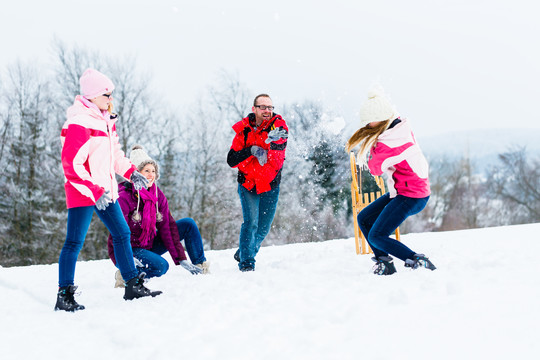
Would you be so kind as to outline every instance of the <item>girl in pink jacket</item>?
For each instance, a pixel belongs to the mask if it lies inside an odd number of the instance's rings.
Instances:
[[[77,303],[73,297],[77,288],[74,284],[74,276],[77,257],[83,245],[94,210],[112,235],[117,264],[124,279],[129,279],[126,283],[124,299],[129,300],[146,296],[155,296],[162,292],[152,292],[144,286],[144,274],[139,275],[135,266],[130,241],[130,230],[123,216],[121,209],[116,200],[118,196],[118,187],[115,177],[115,173],[131,180],[136,188],[146,187],[147,180],[125,156],[120,147],[115,126],[116,116],[112,114],[112,92],[115,86],[108,77],[94,69],[87,69],[80,79],[81,93],[75,99],[74,103],[67,111],[67,120],[64,124],[61,132],[62,150],[61,157],[65,178],[65,187],[68,212],[66,239],[59,258],[59,288],[55,310],[74,311],[83,310],[84,306]]]
[[[396,272],[392,255],[404,261],[406,267],[414,268],[423,267],[433,270],[437,269],[425,255],[416,253],[400,242],[390,236],[406,218],[423,210],[427,203],[430,195],[430,189],[428,175],[428,164],[421,150],[415,140],[408,121],[400,117],[381,89],[374,89],[368,93],[368,99],[362,106],[360,112],[361,123],[359,128],[347,142],[346,149],[349,153],[355,146],[360,145],[358,157],[363,164],[368,166],[371,173],[376,176],[387,174],[388,192],[373,202],[358,214],[358,224],[373,251],[375,264],[373,272],[378,275],[390,275]]]

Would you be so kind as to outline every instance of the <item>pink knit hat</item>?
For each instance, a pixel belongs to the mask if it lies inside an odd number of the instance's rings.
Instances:
[[[81,94],[88,99],[92,99],[105,93],[112,92],[115,87],[112,81],[106,76],[100,72],[94,69],[88,68],[83,74],[80,79],[80,86]]]

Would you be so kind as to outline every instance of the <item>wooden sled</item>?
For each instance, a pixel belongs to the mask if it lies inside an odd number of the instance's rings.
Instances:
[[[357,221],[357,216],[365,207],[385,193],[384,181],[381,177],[377,176],[374,177],[377,184],[381,191],[366,193],[361,193],[362,183],[360,167],[356,163],[356,158],[353,152],[350,153],[351,172],[352,176],[351,189],[352,202],[355,237],[356,253],[359,254],[366,254],[373,253],[359,227]],[[400,240],[400,233],[398,227],[395,232],[395,236],[398,241]]]

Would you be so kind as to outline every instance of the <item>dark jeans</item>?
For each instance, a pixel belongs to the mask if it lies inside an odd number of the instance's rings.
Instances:
[[[77,258],[83,245],[92,217],[94,211],[107,228],[112,236],[115,255],[118,267],[124,279],[130,280],[138,275],[134,263],[130,240],[131,233],[118,202],[110,203],[105,210],[101,211],[93,206],[68,208],[67,231],[66,239],[59,258],[59,287],[74,285],[74,277]]]
[[[176,221],[176,223],[181,240],[183,239],[185,243],[186,250],[190,259],[193,264],[200,264],[206,261],[203,244],[202,238],[199,230],[194,220],[190,218],[184,218]]]
[[[144,266],[136,268],[141,272],[146,272],[146,278],[158,277],[163,275],[167,272],[169,268],[169,264],[167,260],[160,255],[164,254],[167,250],[162,242],[157,237],[151,250],[141,248],[133,247],[133,253],[134,257],[138,259]]]
[[[415,252],[410,249],[402,243],[389,237],[401,224],[407,218],[422,211],[428,202],[429,196],[424,198],[412,198],[398,195],[394,198],[390,198],[388,192],[382,196],[373,202],[358,214],[357,220],[360,228],[376,257],[385,256],[390,254],[404,261],[407,259],[412,259]]]
[[[169,262],[164,258],[160,256],[168,251],[158,236],[154,242],[152,249],[148,250],[141,248],[133,248],[133,255],[143,264],[143,268],[139,268],[139,271],[145,272],[147,278],[163,276],[168,271],[169,267]],[[200,264],[206,261],[202,239],[198,228],[194,220],[190,218],[184,218],[176,221],[176,223],[181,240],[185,240],[186,249],[190,259],[193,264]]]
[[[258,252],[263,241],[269,232],[276,210],[279,194],[279,186],[267,192],[259,194],[251,193],[239,183],[238,191],[242,207],[243,217],[243,221],[241,228],[239,242],[239,255],[240,257],[239,268],[242,269],[255,266],[255,257]]]

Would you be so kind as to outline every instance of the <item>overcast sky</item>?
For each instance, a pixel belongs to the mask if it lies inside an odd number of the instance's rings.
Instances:
[[[154,75],[154,87],[171,101],[185,107],[215,80],[220,69],[235,72],[253,93],[267,92],[272,96],[278,113],[280,104],[307,99],[320,100],[329,109],[342,116],[352,128],[357,121],[357,112],[370,86],[376,82],[383,85],[400,113],[411,120],[419,137],[448,131],[492,127],[498,128],[519,127],[540,129],[539,101],[540,63],[540,4],[530,0],[485,1],[475,0],[430,1],[426,0],[357,0],[307,1],[281,0],[267,1],[201,0],[197,1],[155,0],[31,1],[20,0],[1,3],[0,30],[2,42],[0,65],[2,70],[16,59],[50,61],[54,36],[70,45],[77,43],[82,48],[97,49],[114,54],[136,56],[141,69],[148,70]]]

